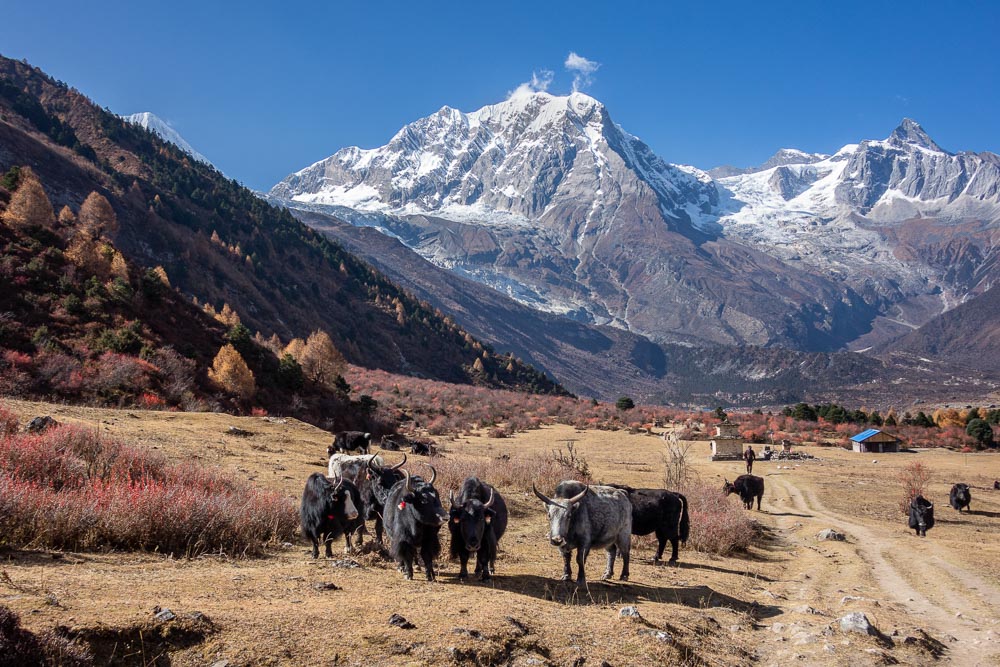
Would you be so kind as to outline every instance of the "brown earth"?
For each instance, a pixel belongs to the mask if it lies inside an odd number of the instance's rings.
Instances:
[[[1000,456],[937,451],[875,456],[819,447],[805,449],[821,459],[801,462],[758,462],[754,471],[766,479],[760,543],[747,554],[723,558],[682,549],[679,569],[651,565],[652,542],[642,539],[634,550],[631,582],[599,582],[603,553],[588,560],[589,588],[583,589],[557,581],[562,561],[544,537],[547,529],[540,503],[529,494],[505,489],[512,515],[492,585],[456,582],[457,564],[442,560],[439,582],[405,581],[393,565],[372,552],[311,561],[304,543],[274,548],[266,558],[246,560],[210,556],[187,561],[136,553],[56,553],[32,549],[0,552],[0,603],[14,608],[32,631],[62,626],[92,642],[102,664],[206,665],[225,659],[229,665],[424,664],[613,665],[679,664],[740,665],[1000,664],[1000,576],[995,565],[1000,554],[1000,492],[992,491],[992,480],[1000,477]],[[291,419],[284,423],[216,414],[121,411],[9,402],[22,417],[51,414],[59,421],[80,421],[156,448],[173,457],[192,457],[245,475],[296,500],[307,475],[323,467],[329,434]],[[657,437],[556,426],[504,439],[473,437],[444,442],[444,457],[492,458],[505,453],[548,452],[572,439],[598,479],[650,486],[661,486],[663,441]],[[935,502],[938,524],[923,540],[912,535],[898,511],[897,472],[909,461],[922,461],[935,472],[927,497]],[[740,463],[709,463],[705,442],[693,444],[694,467],[704,482],[715,485],[742,472]],[[878,638],[840,632],[837,620],[850,611],[862,611],[883,634]],[[947,490],[957,480],[973,485],[972,513],[960,515],[947,506]],[[817,541],[815,535],[826,527],[848,534],[845,542]],[[155,606],[171,609],[180,618],[161,625],[152,619]],[[409,631],[387,625],[393,612],[404,616],[417,626]],[[623,605],[637,605],[643,621],[619,619]],[[246,439],[222,434],[231,424],[255,433]],[[337,567],[336,559],[354,559],[361,568]],[[341,590],[321,589],[330,582]]]

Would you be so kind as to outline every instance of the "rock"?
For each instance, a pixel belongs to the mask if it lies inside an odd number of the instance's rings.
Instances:
[[[846,541],[846,535],[833,529],[825,529],[817,534],[816,538],[819,540],[840,541]]]
[[[852,632],[874,636],[878,634],[877,630],[871,624],[864,613],[860,612],[853,612],[848,614],[840,619],[840,628],[842,632]]]
[[[32,433],[41,433],[51,428],[58,426],[60,422],[58,422],[50,416],[46,415],[33,418],[25,427],[25,431]]]
[[[327,582],[325,583],[320,583],[314,584],[313,588],[319,591],[333,590],[334,591],[338,590],[342,590],[342,588],[331,582]]]
[[[643,629],[639,631],[639,635],[645,635],[650,636],[664,643],[673,643],[673,637],[669,634],[662,631],[651,629]]]
[[[785,629],[785,624],[778,622],[780,623],[775,623],[771,625],[771,631],[777,634],[781,634]]]
[[[344,568],[359,568],[362,566],[357,561],[350,559],[338,559],[330,562],[331,567]]]
[[[393,613],[389,620],[389,624],[403,629],[413,629],[417,627],[412,623],[400,615]]]
[[[878,462],[878,460],[876,459],[872,461],[873,464],[877,464]]]
[[[226,660],[219,660],[211,665],[210,667],[228,667],[230,661]]]
[[[740,632],[742,628],[741,627],[740,625],[732,625],[728,628],[731,633],[735,633]]]
[[[176,615],[170,610],[166,608],[162,609],[158,607],[154,609],[154,620],[161,622],[165,622],[170,621],[176,618]]]
[[[819,611],[812,607],[807,605],[796,607],[792,610],[799,613],[817,615],[822,615],[822,612]]]
[[[250,437],[254,435],[254,432],[239,428],[234,426],[230,426],[223,434],[230,435],[240,437]]]
[[[518,636],[524,636],[530,633],[530,632],[527,626],[516,618],[510,616],[506,616],[504,620],[513,626]]]
[[[640,619],[642,618],[636,606],[630,605],[621,608],[619,612],[619,618],[631,618]]]
[[[479,640],[485,640],[485,638],[481,632],[474,629],[458,628],[457,627],[452,629],[453,634],[459,634],[463,635]]]
[[[827,652],[832,653],[836,651],[836,647],[831,644],[824,644],[824,650]]]

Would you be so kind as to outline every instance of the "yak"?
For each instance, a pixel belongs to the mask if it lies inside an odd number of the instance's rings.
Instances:
[[[384,509],[387,498],[393,486],[404,478],[404,473],[399,470],[406,463],[407,457],[404,452],[402,461],[394,466],[383,466],[381,457],[374,455],[367,461],[365,479],[362,487],[362,498],[364,505],[364,515],[366,520],[374,520],[375,526],[376,540],[379,544],[383,544],[383,523]]]
[[[632,535],[646,535],[655,532],[658,542],[658,546],[654,559],[654,563],[660,562],[668,539],[670,542],[672,551],[669,563],[677,564],[679,542],[686,543],[689,536],[689,519],[687,499],[684,495],[663,489],[636,489],[626,485],[608,484],[608,486],[624,490],[628,495],[632,508]]]
[[[950,490],[949,504],[960,513],[963,507],[970,512],[971,494],[969,485],[965,483],[955,483]]]
[[[471,553],[477,555],[475,572],[485,581],[490,579],[495,570],[498,542],[505,532],[508,519],[508,513],[505,501],[500,493],[492,486],[481,481],[475,477],[468,477],[462,484],[457,500],[453,491],[449,494],[451,503],[449,528],[451,535],[450,551],[452,558],[457,557],[460,561],[459,579],[464,581],[468,576],[467,565]]]
[[[735,492],[739,495],[744,505],[745,509],[752,510],[754,497],[756,498],[757,506],[757,510],[760,511],[762,498],[764,494],[764,478],[748,474],[738,476],[732,483],[725,479],[723,490],[727,496]]]
[[[571,563],[572,551],[576,549],[576,560],[578,568],[577,585],[586,585],[584,566],[589,551],[593,548],[606,548],[608,556],[607,567],[601,579],[612,578],[616,554],[620,551],[622,559],[621,581],[628,581],[632,524],[632,508],[625,491],[608,486],[591,486],[568,479],[557,486],[554,499],[541,494],[533,484],[533,492],[546,505],[550,526],[550,542],[561,550],[564,561],[563,581],[572,577]]]
[[[342,431],[335,434],[334,440],[328,448],[328,456],[336,452],[347,453],[356,452],[360,454],[368,454],[371,441],[371,433],[356,431]]]
[[[332,480],[318,472],[312,474],[307,480],[303,494],[300,515],[303,536],[312,541],[312,558],[316,559],[319,555],[319,541],[324,542],[326,558],[332,558],[331,540],[344,534],[348,552],[352,550],[351,535],[363,522],[358,510],[361,502],[360,495],[356,486],[348,480],[339,477]]]
[[[933,504],[921,495],[917,495],[910,503],[908,527],[914,529],[917,536],[926,537],[926,531],[934,527]]]
[[[404,470],[404,479],[396,483],[387,496],[383,516],[385,529],[390,541],[390,553],[397,560],[406,579],[412,580],[414,559],[419,552],[428,581],[435,581],[433,561],[440,553],[440,543],[438,535],[440,528],[449,518],[442,506],[437,492],[433,485],[437,474],[431,465],[432,477],[427,481]]]

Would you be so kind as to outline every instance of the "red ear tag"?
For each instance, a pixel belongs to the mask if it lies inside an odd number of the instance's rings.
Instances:
[[[490,516],[486,516],[485,518],[485,522],[486,524],[490,524],[491,522],[491,518]]]
[[[328,519],[334,520],[333,519],[335,518],[334,515],[328,515]]]
[[[458,517],[454,517],[452,520],[453,523],[458,524],[460,523],[460,518]]]
[[[398,509],[401,510],[403,510],[406,506],[405,500],[404,502],[400,502],[398,505]]]

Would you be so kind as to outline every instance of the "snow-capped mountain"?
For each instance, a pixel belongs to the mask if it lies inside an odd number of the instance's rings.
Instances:
[[[713,212],[718,199],[710,178],[698,170],[665,164],[641,141],[613,124],[603,104],[580,92],[562,98],[541,92],[516,95],[504,102],[468,114],[446,107],[401,129],[386,146],[374,149],[347,148],[283,180],[269,194],[297,202],[347,206],[355,209],[407,215],[435,214],[455,220],[510,222],[549,221],[566,205],[578,210],[582,198],[589,206],[578,233],[602,222],[625,198],[653,196],[662,206],[664,217],[680,227],[698,223]]]
[[[994,281],[999,158],[991,154],[951,154],[938,147],[915,122],[907,120],[886,139],[847,146],[832,156],[783,148],[763,165],[716,179],[699,169],[667,163],[613,121],[604,105],[580,92],[565,97],[530,92],[468,114],[447,107],[402,129],[384,146],[372,149],[347,148],[284,179],[269,194],[295,207],[330,213],[357,225],[378,227],[436,263],[492,286],[533,307],[597,323],[608,323],[660,340],[794,346],[807,350],[865,345],[875,338],[916,326]]]
[[[195,159],[208,165],[213,166],[211,161],[197,151],[171,126],[167,122],[150,112],[142,112],[134,114],[122,116],[126,121],[138,125],[155,133],[165,140],[176,145]]]
[[[784,148],[779,150],[765,162],[756,167],[740,168],[727,165],[714,168],[706,172],[715,179],[754,173],[789,164],[807,164],[820,161],[830,156],[818,153],[808,153],[794,148]]]
[[[852,286],[870,302],[881,301],[890,304],[881,323],[894,333],[920,325],[932,316],[990,288],[1000,277],[997,271],[1000,240],[1000,157],[991,153],[949,153],[936,144],[916,122],[906,118],[886,139],[861,141],[820,160],[806,159],[719,180],[720,187],[729,194],[728,213],[718,219],[727,237],[764,250],[798,270],[823,273]]]

